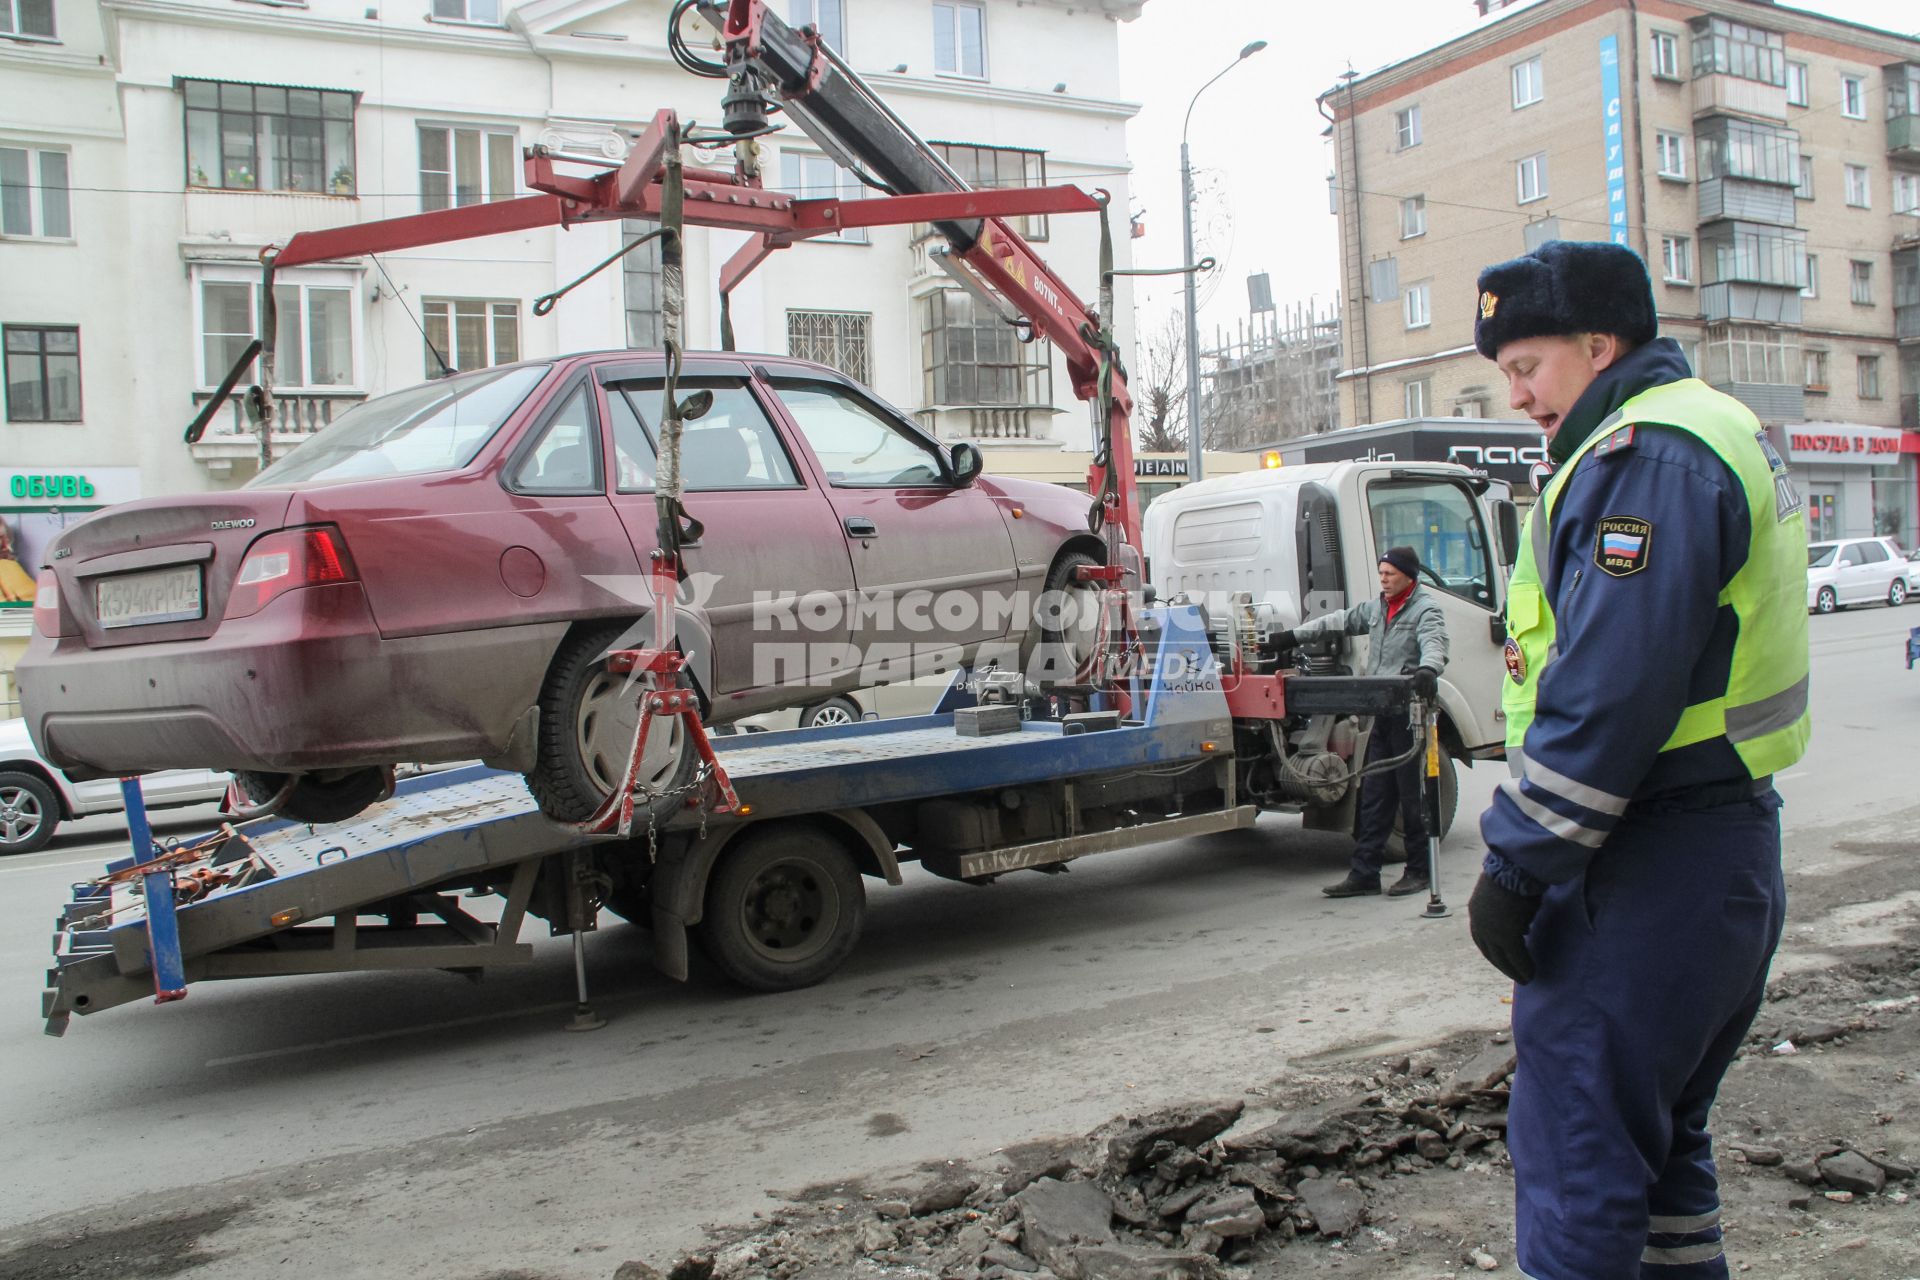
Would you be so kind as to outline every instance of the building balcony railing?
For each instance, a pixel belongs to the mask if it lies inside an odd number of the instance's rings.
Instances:
[[[1708,379],[1714,388],[1742,402],[1764,423],[1777,424],[1802,421],[1805,417],[1805,390],[1803,386],[1768,383],[1719,382]]]
[[[365,393],[291,392],[275,394],[276,420],[272,438],[276,457],[292,448],[325,427],[346,410],[368,398]],[[237,392],[228,395],[225,408],[214,415],[200,441],[190,446],[195,459],[209,465],[210,469],[223,475],[235,460],[258,458],[259,438],[253,423],[247,418],[243,393]],[[192,397],[195,414],[211,399],[211,393],[195,392]]]
[[[1729,114],[1783,121],[1787,118],[1787,91],[1784,85],[1773,85],[1728,74],[1715,73],[1697,76],[1692,82],[1694,116]]]
[[[1890,156],[1900,159],[1920,159],[1920,117],[1908,115],[1890,117],[1887,122],[1887,148]]]
[[[1796,326],[1802,321],[1802,295],[1797,288],[1731,281],[1703,285],[1699,292],[1702,319],[1709,321],[1736,320]]]

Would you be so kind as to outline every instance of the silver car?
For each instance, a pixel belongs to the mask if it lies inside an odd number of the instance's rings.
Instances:
[[[22,718],[0,721],[0,856],[32,853],[47,845],[61,822],[123,810],[122,792],[117,778],[77,784],[46,762],[34,747]],[[142,779],[144,801],[152,809],[219,802],[224,796],[231,778],[228,773],[188,769],[149,774]]]
[[[1823,615],[1849,605],[1883,601],[1896,608],[1906,601],[1915,569],[1893,538],[1879,537],[1815,542],[1809,544],[1807,608]]]

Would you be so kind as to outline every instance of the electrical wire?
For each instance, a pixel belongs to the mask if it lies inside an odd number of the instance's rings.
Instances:
[[[455,371],[448,363],[445,357],[428,336],[422,323],[405,301],[401,291],[376,255],[369,253],[369,257],[385,279],[394,296],[419,331],[427,348],[434,356],[444,375],[451,376]]]

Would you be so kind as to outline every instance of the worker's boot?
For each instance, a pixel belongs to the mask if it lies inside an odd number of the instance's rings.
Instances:
[[[1430,889],[1430,879],[1427,873],[1409,870],[1387,889],[1388,896],[1405,896],[1417,893],[1427,893]]]
[[[1349,871],[1345,879],[1336,884],[1324,887],[1322,893],[1331,898],[1341,898],[1378,895],[1382,889],[1379,879],[1367,880]]]

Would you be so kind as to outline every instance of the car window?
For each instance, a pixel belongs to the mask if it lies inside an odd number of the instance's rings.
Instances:
[[[712,378],[687,378],[677,384],[683,399],[697,389],[711,391],[715,399],[706,413],[684,424],[681,442],[682,485],[688,491],[800,487],[797,474],[771,422],[745,384]],[[622,384],[628,408],[634,413],[644,439],[656,442],[661,386],[659,382]],[[621,424],[615,419],[616,444],[620,439]]]
[[[551,493],[600,493],[601,449],[590,398],[590,385],[583,383],[570,394],[541,431],[540,439],[518,465],[511,480],[512,487],[520,492]]]
[[[1885,548],[1876,542],[1860,543],[1857,548],[1861,556],[1861,563],[1868,564],[1884,562],[1889,558]]]
[[[822,465],[829,482],[837,487],[921,487],[942,484],[945,473],[936,449],[857,400],[846,389],[825,383],[776,382],[775,390]]]
[[[1864,559],[1859,544],[1848,544],[1841,553],[1839,562],[1841,566],[1856,566],[1862,564]]]
[[[1808,546],[1809,568],[1820,567],[1827,567],[1833,563],[1838,549],[1838,544],[1816,544]]]
[[[254,478],[246,487],[263,487],[294,482],[335,482],[458,469],[467,465],[549,371],[547,364],[483,370],[436,380],[358,404]]]
[[[1490,609],[1493,605],[1493,563],[1489,541],[1474,502],[1460,485],[1436,479],[1374,481],[1366,490],[1376,545],[1381,550],[1398,545],[1412,546],[1419,556],[1423,570],[1420,580]]]
[[[650,492],[655,487],[656,457],[654,445],[631,398],[634,393],[623,387],[608,387],[607,398],[617,470],[616,485],[618,493]]]

